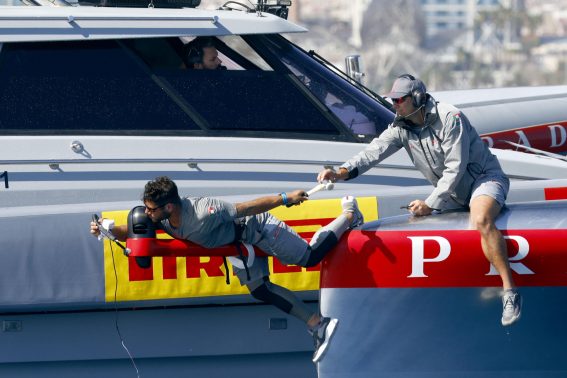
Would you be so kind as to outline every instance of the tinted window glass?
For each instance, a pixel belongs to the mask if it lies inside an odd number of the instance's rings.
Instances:
[[[317,62],[302,51],[289,43],[282,37],[275,36],[271,38],[261,39],[266,42],[265,46],[273,52],[286,66],[331,112],[337,118],[354,134],[372,137],[381,133],[393,119],[393,113],[364,94]]]
[[[0,54],[0,133],[9,134],[37,133],[52,134],[70,133],[77,134],[111,133],[171,135],[185,132],[193,134],[236,135],[241,132],[272,132],[284,137],[290,137],[331,138],[351,138],[338,130],[328,112],[305,88],[298,79],[287,71],[273,71],[239,36],[233,36],[229,45],[219,40],[219,49],[239,65],[240,70],[188,70],[182,62],[183,41],[178,38],[163,38],[117,41],[90,41],[5,44]],[[271,136],[262,133],[254,136]]]
[[[191,119],[152,78],[144,63],[116,41],[22,43],[4,44],[0,56],[0,132],[56,132],[123,131],[142,130],[148,133],[162,133],[168,130],[194,130],[198,128]]]
[[[317,107],[307,98],[287,74],[271,71],[233,71],[229,70],[221,71],[187,70],[183,72],[171,73],[162,73],[161,77],[170,82],[175,90],[182,95],[207,122],[207,127],[213,130],[271,131],[278,132],[313,133],[331,135],[340,133]]]

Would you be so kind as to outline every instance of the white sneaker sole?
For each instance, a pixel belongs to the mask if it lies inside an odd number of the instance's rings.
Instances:
[[[312,360],[314,363],[318,363],[322,358],[326,352],[333,336],[336,328],[338,324],[338,319],[331,319],[325,331],[325,340],[321,346],[317,350]]]
[[[519,320],[520,320],[521,314],[520,312],[518,315],[513,317],[507,321],[505,321],[503,317],[501,320],[502,327],[503,326],[509,326],[513,324]]]

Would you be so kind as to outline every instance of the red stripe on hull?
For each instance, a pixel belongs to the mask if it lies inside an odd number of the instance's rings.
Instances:
[[[138,238],[127,239],[126,245],[131,251],[128,257],[158,257],[156,256],[169,257],[200,256],[237,256],[238,252],[234,244],[226,245],[214,248],[207,248],[186,240],[174,239]],[[314,233],[308,232],[298,234],[308,243]],[[260,256],[267,256],[267,254],[256,246],[254,246],[255,255]],[[248,255],[246,248],[242,247],[241,250],[244,255]],[[173,261],[172,266],[175,266],[174,260],[167,260],[169,263]]]
[[[567,187],[558,187],[554,188],[545,188],[544,191],[545,196],[545,200],[560,200],[567,199]]]
[[[141,238],[139,239],[127,239],[127,247],[131,249],[130,257],[166,256],[234,256],[239,254],[234,244],[227,245],[215,248],[206,248],[186,240],[174,239]],[[261,256],[266,256],[266,254],[258,248],[254,246],[255,254]],[[247,255],[246,248],[242,247],[243,254]]]
[[[501,286],[500,277],[496,274],[489,274],[491,268],[482,251],[478,232],[470,230],[454,230],[448,231],[352,231],[343,237],[337,247],[322,263],[321,288],[412,288]],[[567,230],[513,230],[501,231],[506,238],[515,283],[520,286],[567,286]]]
[[[567,152],[567,121],[552,123],[521,128],[517,129],[491,133],[481,135],[484,141],[491,147],[502,149],[508,149],[517,150],[518,148],[508,144],[504,141],[509,141],[515,143],[554,153],[563,153]]]

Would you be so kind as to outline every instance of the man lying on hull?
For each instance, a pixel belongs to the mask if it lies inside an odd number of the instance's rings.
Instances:
[[[176,184],[167,177],[159,177],[146,184],[143,196],[146,214],[160,228],[173,237],[190,241],[207,248],[213,248],[240,241],[255,245],[268,255],[276,257],[283,263],[309,267],[318,264],[337,243],[344,232],[363,223],[363,216],[354,197],[348,196],[342,199],[342,214],[326,226],[318,230],[309,244],[283,222],[267,212],[272,209],[282,205],[298,205],[309,199],[307,193],[301,190],[264,197],[245,202],[232,204],[215,198],[180,198]],[[318,362],[324,354],[339,320],[325,317],[313,311],[290,291],[270,281],[267,257],[257,257],[247,270],[233,266],[234,270],[242,285],[246,285],[254,298],[273,305],[305,322],[315,341],[315,350],[312,362]],[[127,225],[113,227],[112,232],[121,242],[127,239]],[[100,234],[99,223],[91,222],[91,233],[96,236]]]
[[[511,325],[520,318],[522,299],[515,286],[508,260],[506,245],[502,235],[495,225],[495,220],[504,205],[509,188],[509,181],[496,158],[481,139],[464,114],[452,105],[439,103],[427,93],[425,83],[407,73],[396,78],[390,93],[385,95],[393,100],[396,117],[386,130],[369,144],[367,148],[343,164],[337,172],[329,169],[321,171],[318,176],[319,181],[352,180],[403,147],[407,151],[413,163],[435,188],[426,200],[415,199],[407,207],[415,216],[428,216],[435,210],[447,210],[461,208],[470,208],[470,226],[479,231],[483,251],[487,259],[499,272],[503,285],[503,310],[501,320],[503,326]]]

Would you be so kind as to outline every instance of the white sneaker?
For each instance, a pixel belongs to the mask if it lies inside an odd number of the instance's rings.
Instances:
[[[501,321],[502,326],[507,326],[511,325],[520,319],[521,314],[522,302],[522,298],[519,292],[512,290],[506,290],[502,298],[503,306],[503,311]]]
[[[350,226],[350,228],[358,227],[364,223],[364,218],[362,213],[360,212],[356,198],[352,196],[346,196],[342,198],[341,203],[343,209],[343,213],[352,213],[354,216],[353,220]]]
[[[312,360],[315,363],[319,362],[322,358],[327,350],[331,339],[333,335],[338,324],[338,319],[323,317],[320,322],[315,329],[309,331],[314,339],[315,349],[314,354]]]

